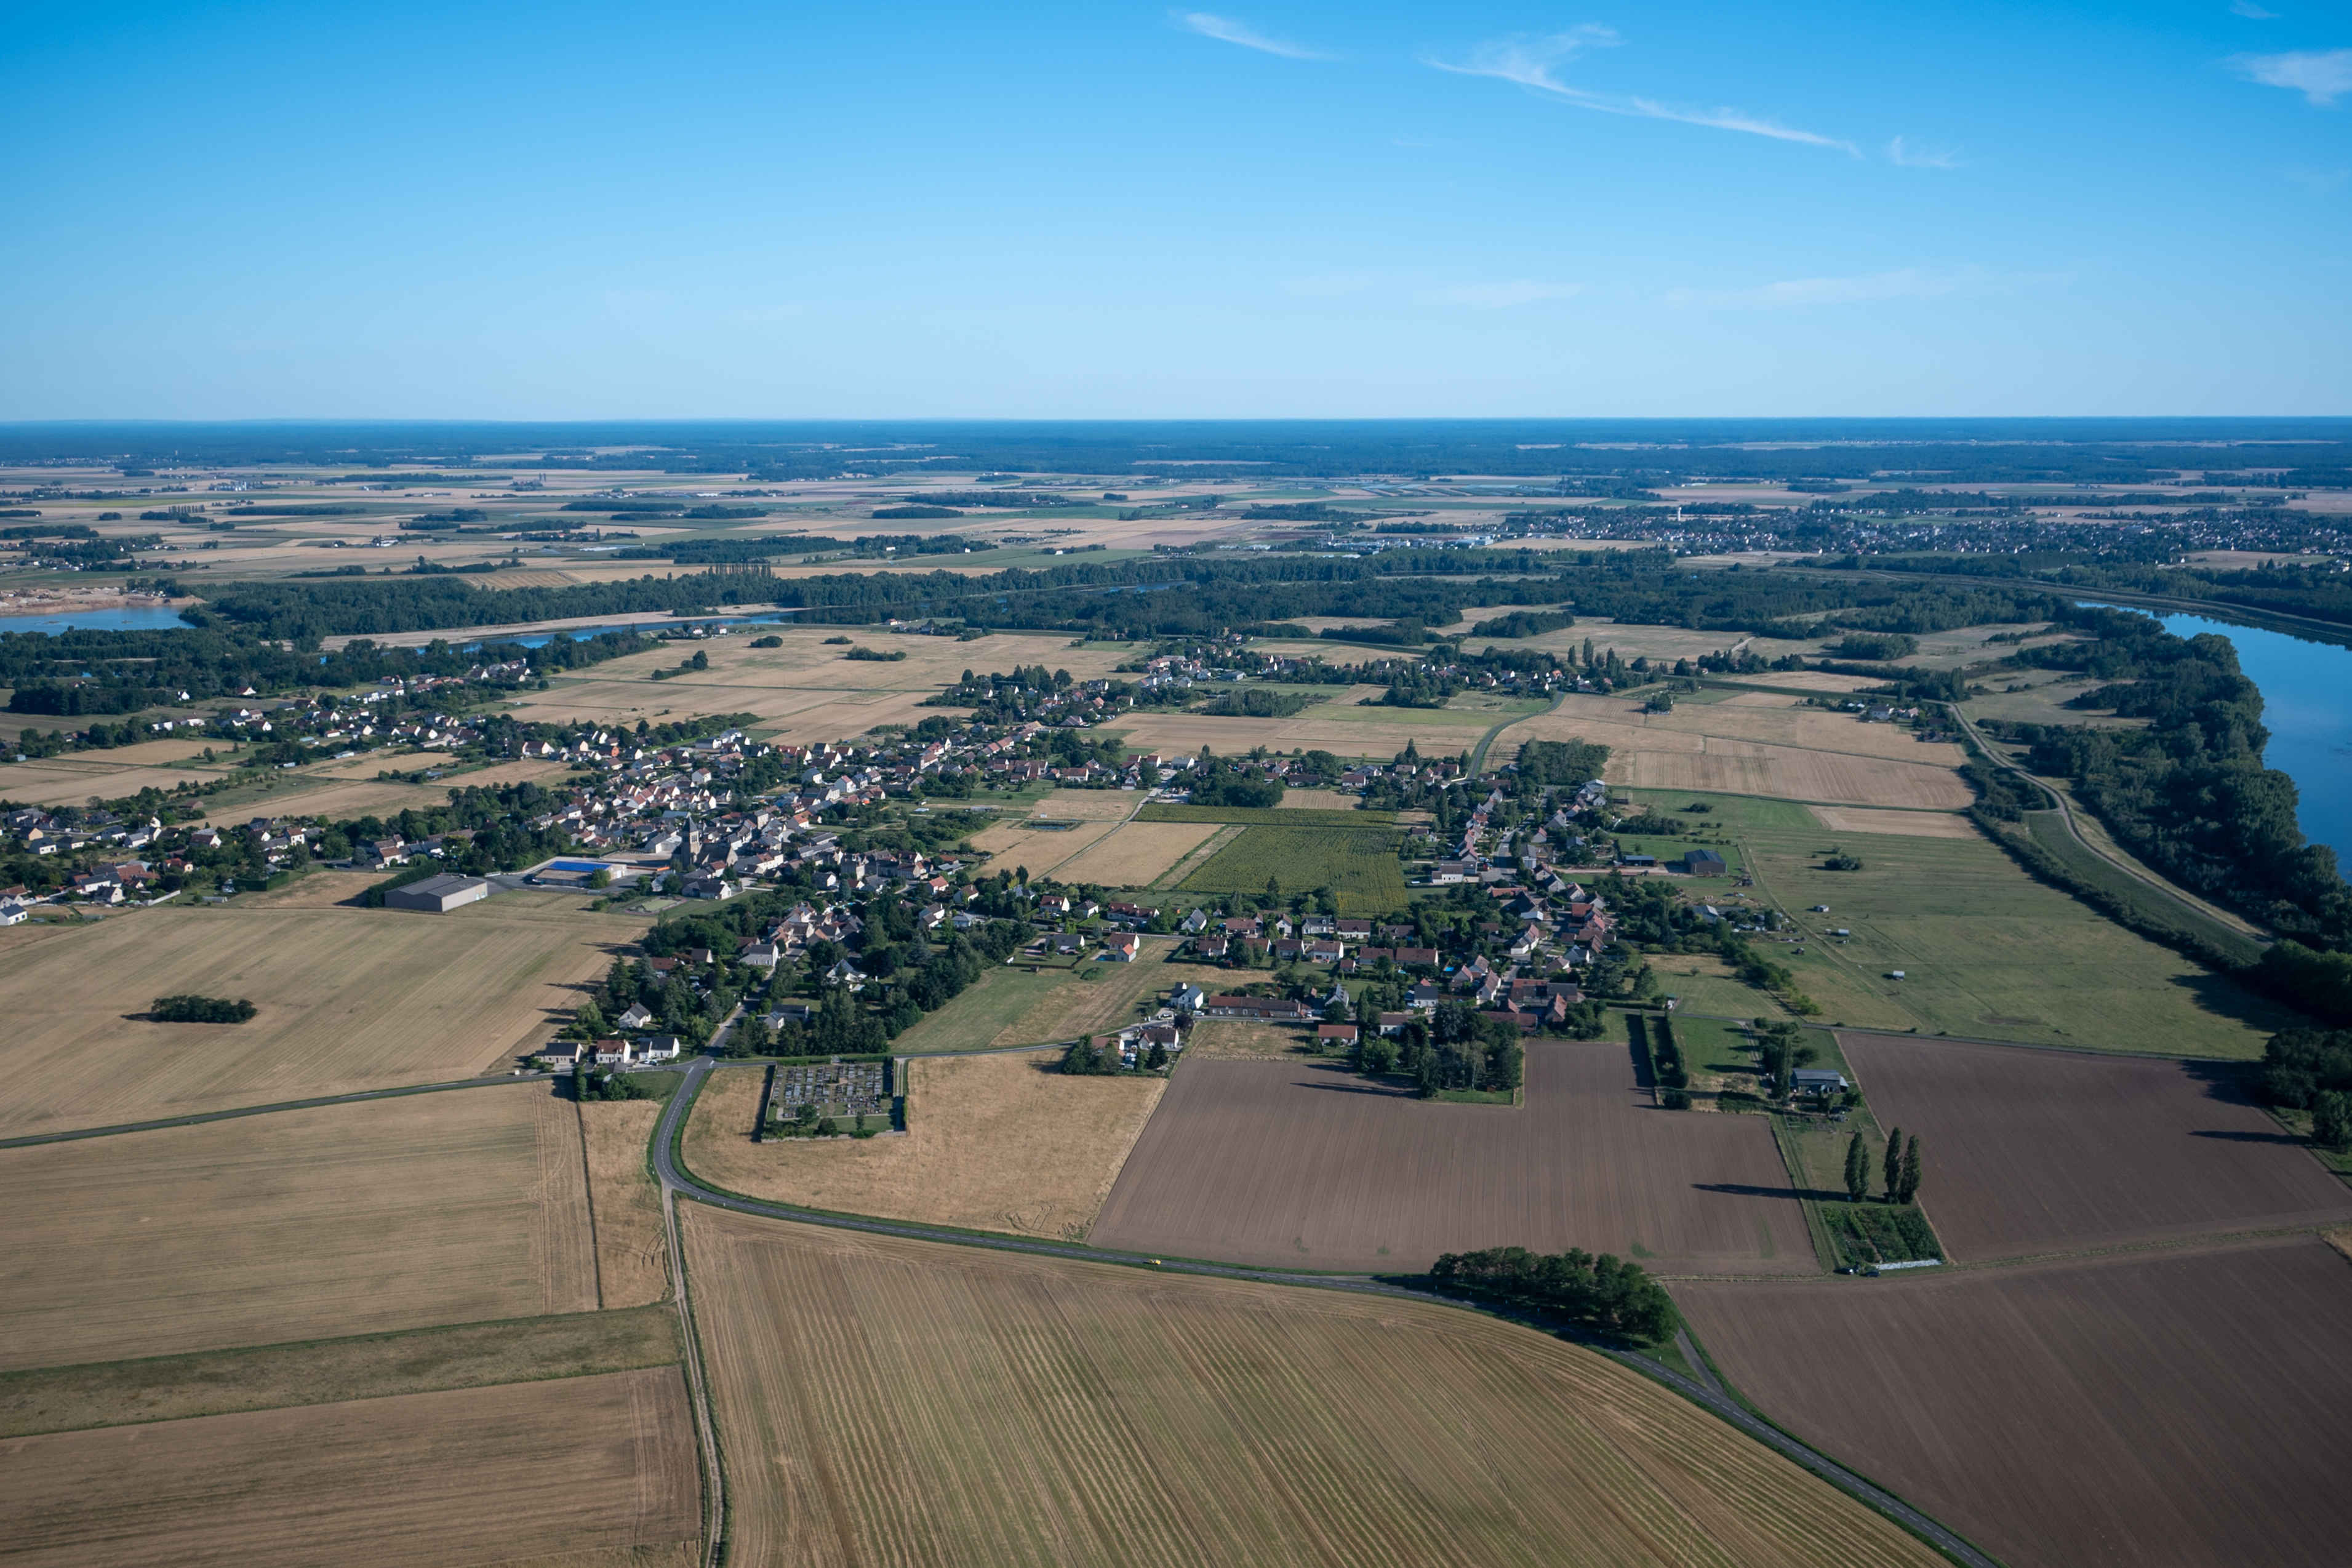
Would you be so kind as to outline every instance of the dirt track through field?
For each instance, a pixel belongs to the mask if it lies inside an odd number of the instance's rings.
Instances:
[[[1589,1563],[1799,1568],[1939,1563],[1924,1546],[1726,1426],[1602,1358],[1525,1329],[1423,1303],[1187,1277],[816,1229],[687,1205],[684,1221],[730,1470],[734,1561],[775,1563],[1095,1564],[1462,1568]]]
[[[1677,1284],[1674,1292],[1709,1354],[1735,1385],[1784,1428],[1878,1480],[2018,1568],[2192,1568],[2259,1563],[2267,1568],[2336,1568],[2346,1560],[2342,1492],[2352,1447],[2352,1265],[2310,1237],[2200,1252],[2169,1252],[1896,1280]]]
[[[1337,1064],[1308,1061],[1195,1061],[1181,1066],[1105,1205],[1091,1238],[1103,1247],[1275,1267],[1406,1272],[1425,1268],[1438,1254],[1498,1245],[1613,1252],[1664,1271],[1812,1273],[1817,1268],[1801,1210],[1763,1118],[1675,1113],[1651,1108],[1622,1045],[1538,1043],[1528,1049],[1526,1104],[1519,1108],[1434,1104],[1349,1073]]]
[[[362,1563],[391,1568],[454,1568],[576,1553],[592,1563],[618,1550],[673,1548],[699,1531],[698,1488],[684,1384],[675,1366],[592,1376],[0,1440],[0,1560],[31,1568],[276,1568]]]
[[[1921,1135],[1927,1162],[1922,1203],[1956,1259],[1979,1260],[2245,1229],[2352,1221],[2352,1194],[2241,1092],[2237,1069],[2200,1063],[2081,1056],[2036,1049],[1844,1032],[1839,1041],[1881,1124]]]

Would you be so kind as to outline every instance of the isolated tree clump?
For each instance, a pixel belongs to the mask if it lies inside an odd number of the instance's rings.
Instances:
[[[257,1009],[252,1002],[244,999],[231,1000],[192,994],[183,994],[154,998],[149,1016],[154,1021],[217,1024],[239,1024],[255,1016]]]

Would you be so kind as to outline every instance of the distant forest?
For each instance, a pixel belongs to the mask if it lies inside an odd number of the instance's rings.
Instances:
[[[288,464],[361,468],[424,462],[459,474],[478,459],[503,456],[502,471],[560,469],[749,473],[755,481],[831,478],[846,473],[898,479],[940,470],[1263,479],[1374,474],[1415,477],[1462,473],[1565,479],[1571,493],[1592,494],[1595,477],[1660,484],[1685,478],[1855,479],[1891,476],[1938,483],[2137,483],[2168,478],[2174,469],[2294,469],[2294,484],[2319,487],[2352,483],[2352,419],[1785,420],[1473,420],[1089,422],[1013,421],[542,423],[374,422],[170,424],[51,423],[0,426],[0,462],[128,463],[131,466]]]

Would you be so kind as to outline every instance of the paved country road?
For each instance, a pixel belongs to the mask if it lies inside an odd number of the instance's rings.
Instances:
[[[655,1131],[653,1166],[662,1186],[674,1277],[690,1347],[697,1346],[676,1217],[676,1205],[682,1197],[745,1215],[894,1237],[1175,1273],[1210,1276],[1407,1299],[1470,1310],[1460,1301],[1366,1276],[1285,1273],[1191,1260],[1157,1258],[1090,1247],[827,1213],[736,1196],[706,1184],[686,1169],[677,1158],[684,1126],[713,1061],[706,1056],[684,1068],[686,1080],[672,1096]],[[1746,1410],[1712,1380],[1701,1383],[1643,1357],[1593,1344],[1591,1348],[1667,1386],[1811,1472],[1888,1516],[1967,1568],[2000,1568],[1995,1560],[1925,1514]],[[724,1513],[716,1445],[697,1351],[688,1364],[712,1482],[712,1521],[707,1563],[717,1563]]]

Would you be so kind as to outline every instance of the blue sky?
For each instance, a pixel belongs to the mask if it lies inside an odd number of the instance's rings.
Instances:
[[[1811,5],[1208,3],[1213,8],[1096,5],[10,5],[1,15],[0,417],[1113,416],[2270,414],[2352,411],[2352,13],[2280,0],[2095,5],[1841,2]]]

